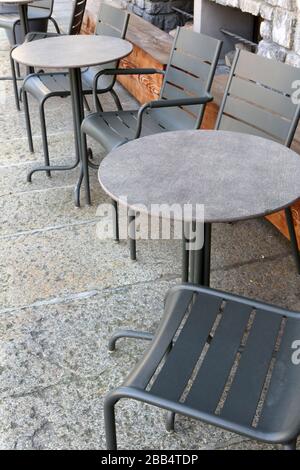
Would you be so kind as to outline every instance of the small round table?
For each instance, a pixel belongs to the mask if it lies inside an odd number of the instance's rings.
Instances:
[[[204,225],[204,247],[189,252],[186,246],[186,241],[183,237],[183,259],[182,282],[191,282],[208,286],[210,277],[211,223],[235,221],[263,216],[285,208],[290,232],[299,269],[299,256],[291,212],[289,206],[300,197],[300,156],[282,145],[259,137],[238,133],[219,131],[195,131],[169,132],[145,137],[126,144],[111,152],[102,162],[99,169],[99,180],[102,187],[112,199],[127,206],[131,212],[142,212],[159,217],[162,213],[158,206],[162,204],[171,206],[175,204],[192,207],[190,217],[184,219],[182,210],[176,214],[176,218],[189,225],[197,234],[197,225]],[[122,330],[112,335],[109,341],[109,350],[114,351],[117,339],[125,337],[152,341],[153,334],[146,332]],[[196,204],[204,204],[204,214],[197,215]]]
[[[184,250],[182,280],[209,285],[211,223],[230,222],[264,216],[289,206],[300,197],[300,156],[293,151],[275,142],[251,135],[221,131],[177,131],[148,136],[131,142],[111,152],[103,161],[99,169],[100,186],[116,201],[124,205],[123,196],[127,197],[127,206],[134,212],[145,212],[154,216],[162,215],[159,205],[164,204],[168,205],[179,204],[183,209],[186,204],[192,207],[192,214],[189,220],[185,218],[182,211],[175,217],[190,225],[204,223],[204,249],[194,251],[188,259],[188,250]],[[295,233],[290,212],[287,208],[287,217],[291,234],[295,238]],[[204,205],[204,218],[196,213],[196,204]]]
[[[43,39],[30,42],[17,47],[13,52],[12,56],[14,60],[25,65],[40,68],[58,69],[60,68],[69,70],[75,138],[76,160],[72,166],[49,167],[45,166],[38,169],[42,171],[49,170],[63,170],[74,169],[80,162],[81,166],[80,177],[75,189],[75,205],[80,206],[80,189],[84,173],[80,157],[82,145],[86,145],[86,140],[81,140],[81,124],[84,117],[83,97],[81,75],[81,68],[86,67],[105,64],[116,61],[130,54],[132,50],[132,45],[127,41],[117,38],[109,36],[86,35],[78,35],[74,36],[63,36]]]
[[[32,3],[35,0],[0,0],[0,4],[14,5],[18,6],[21,26],[24,38],[29,31],[28,20],[28,4]]]

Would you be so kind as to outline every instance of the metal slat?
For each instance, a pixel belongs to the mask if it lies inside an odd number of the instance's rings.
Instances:
[[[193,129],[196,123],[196,119],[186,112],[178,107],[174,107],[172,108],[167,108],[157,109],[153,110],[154,115],[158,115],[156,117],[157,121],[161,123],[167,129],[171,131],[176,130]]]
[[[200,96],[203,90],[204,86],[204,82],[200,79],[188,74],[188,73],[170,66],[166,75],[165,80],[166,83],[170,83],[182,88],[185,91],[197,96]]]
[[[111,112],[113,113],[106,113],[103,117],[104,119],[113,130],[123,137],[126,137],[132,139],[134,136],[136,128],[134,128],[130,127],[130,123],[129,122],[126,126],[126,114],[120,113],[115,112],[115,113]]]
[[[240,121],[229,116],[227,116],[223,114],[220,123],[218,127],[219,130],[238,132],[254,135],[262,137],[269,139],[271,139],[271,136],[265,132]],[[278,141],[279,143],[279,139],[274,138],[271,140]]]
[[[211,71],[211,68],[209,64],[202,62],[196,57],[191,56],[185,53],[178,50],[175,50],[173,54],[171,62],[173,66],[180,68],[189,72],[197,76],[197,77],[201,77],[203,81],[206,81]]]
[[[221,411],[221,417],[226,418],[238,423],[251,426],[255,414],[267,373],[269,369],[281,322],[281,316],[277,315],[272,315],[262,311],[258,310],[255,318],[244,350],[239,363],[238,368],[223,408]]]
[[[219,312],[222,300],[205,294],[199,294],[196,298],[186,322],[176,341],[151,389],[151,393],[172,400],[179,400],[198,360],[205,345],[214,323]]]
[[[245,51],[241,51],[235,71],[236,75],[252,80],[289,95],[293,93],[292,84],[295,80],[299,80],[299,70],[295,67],[284,64],[274,60],[265,60],[265,58],[259,56]]]
[[[293,319],[287,319],[281,344],[278,352],[276,356],[276,362],[273,370],[272,377],[261,415],[258,425],[258,429],[270,429],[274,432],[277,430],[285,428],[292,432],[292,427],[299,429],[300,402],[299,398],[300,382],[300,365],[293,362],[293,355],[296,351],[295,346],[295,341],[300,341],[300,315],[299,320]]]
[[[290,128],[291,122],[281,118],[280,116],[276,115],[257,107],[243,100],[228,96],[226,102],[225,107],[223,112],[254,127],[256,127],[283,142],[286,140]]]
[[[237,77],[233,77],[230,87],[230,94],[242,98],[248,97],[248,101],[251,101],[252,103],[265,108],[278,114],[288,119],[292,119],[296,110],[296,106],[292,103],[291,98],[263,86],[258,83],[253,82]]]
[[[214,413],[217,407],[225,386],[243,337],[252,309],[252,307],[231,301],[226,303],[220,323],[214,335],[208,351],[196,377],[185,402],[187,405],[206,412]]]
[[[100,21],[107,24],[108,25],[112,25],[114,28],[119,30],[119,34],[123,30],[126,13],[124,10],[118,8],[112,7],[104,3],[101,4],[100,17]]]
[[[180,28],[178,39],[176,45],[176,50],[180,50],[190,55],[198,58],[205,62],[209,62],[211,63],[215,55],[217,46],[219,42],[218,40],[212,38],[202,34]]]

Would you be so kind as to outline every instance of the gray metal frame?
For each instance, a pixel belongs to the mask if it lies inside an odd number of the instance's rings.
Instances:
[[[100,71],[94,78],[94,103],[99,113],[89,115],[84,121],[82,127],[83,134],[89,135],[108,150],[140,137],[147,126],[143,124],[147,117],[152,129],[147,134],[178,129],[199,128],[205,109],[205,105],[213,99],[209,92],[211,87],[222,46],[222,42],[208,36],[178,28],[173,44],[168,65],[166,71],[154,69],[108,69]],[[97,105],[96,92],[98,79],[106,75],[135,75],[158,74],[164,74],[164,80],[159,99],[145,104],[139,110],[121,111],[110,113],[103,112]],[[88,162],[84,165],[87,170],[84,176],[85,181],[86,203],[91,204],[88,167],[93,166]],[[130,129],[131,137],[123,136],[115,125],[117,116],[124,124],[123,129]],[[98,120],[106,123],[113,119],[114,123],[107,125],[107,133],[92,123]],[[136,240],[130,239],[130,253],[131,259],[136,260]],[[83,159],[88,159],[86,150],[83,154]],[[151,118],[153,124],[157,122],[156,127],[151,124]]]
[[[297,437],[300,433],[300,403],[298,394],[300,383],[299,367],[292,362],[292,343],[300,334],[300,314],[254,300],[203,287],[185,284],[171,289],[166,298],[164,315],[148,349],[122,385],[109,393],[105,398],[104,405],[105,428],[108,451],[117,449],[115,406],[120,399],[129,398],[150,404],[168,411],[167,430],[174,429],[175,412],[263,442],[282,444],[285,451],[295,449]]]
[[[274,60],[267,59],[246,51],[237,50],[219,112],[215,129],[235,131],[261,136],[281,143],[287,147],[291,147],[300,117],[300,106],[293,103],[291,96],[293,92],[292,84],[296,80],[299,73],[298,69]],[[288,229],[297,270],[300,274],[300,257],[291,208],[286,208],[285,212]]]
[[[75,189],[75,205],[80,206],[79,198],[80,199],[79,193],[83,177],[83,164],[80,160],[80,151],[79,156],[72,165],[62,166],[63,165],[54,166],[50,164],[48,144],[44,106],[47,100],[54,96],[63,97],[70,96],[70,91],[69,82],[72,78],[68,77],[68,73],[57,72],[53,73],[38,73],[29,75],[24,81],[22,89],[22,94],[24,101],[24,106],[26,121],[26,127],[30,152],[34,152],[33,145],[27,96],[27,92],[39,100],[40,117],[45,165],[34,168],[27,174],[27,181],[31,183],[32,175],[36,172],[45,171],[49,177],[52,171],[64,171],[73,169],[79,164],[81,165],[80,176]],[[127,30],[129,18],[129,13],[123,10],[102,3],[100,7],[95,35],[105,34],[124,38]],[[83,95],[83,99],[88,111],[90,111],[85,96],[93,93],[92,85],[87,85],[83,90],[82,83],[91,68],[83,70],[81,80],[75,82],[80,85],[80,91]],[[44,94],[41,98],[38,88],[40,86],[31,80],[37,78],[38,82],[48,84],[49,92]],[[81,136],[80,132],[76,132],[75,137],[77,141],[75,146],[81,149],[81,140],[85,141],[85,136]],[[110,91],[115,99],[116,93],[111,89],[114,85],[114,80],[112,80],[109,89],[98,89],[98,93],[104,93]],[[81,9],[81,22],[83,17],[82,5],[84,1],[80,0],[76,2]],[[76,21],[77,17],[76,11],[73,11],[72,24]],[[66,80],[66,87],[64,91],[61,87],[61,81]],[[70,30],[71,34],[79,33],[80,27],[74,32],[71,25]],[[82,121],[84,116],[79,109],[77,110]],[[53,91],[49,91],[53,85]],[[118,64],[114,62],[114,67]],[[54,82],[57,78],[58,83]],[[74,24],[78,26],[78,22]]]

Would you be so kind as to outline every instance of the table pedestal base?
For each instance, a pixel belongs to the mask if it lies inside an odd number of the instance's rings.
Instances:
[[[195,284],[199,284],[208,288],[210,284],[211,247],[211,224],[205,223],[204,226],[204,243],[202,248],[198,250],[190,250],[187,248],[189,240],[184,236],[187,232],[183,229],[183,238],[182,242],[183,244],[182,267],[182,282],[185,283],[187,282]],[[155,335],[151,333],[131,330],[120,330],[113,334],[109,340],[108,349],[111,352],[115,351],[117,341],[122,338],[132,338],[134,339],[151,341]],[[193,221],[192,226],[193,232],[199,234],[202,228],[201,224],[197,224]],[[172,422],[174,426],[174,416],[170,415],[170,430],[173,430]],[[188,227],[188,233],[191,231]]]

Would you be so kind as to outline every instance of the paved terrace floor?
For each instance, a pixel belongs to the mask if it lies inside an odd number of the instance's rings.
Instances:
[[[40,131],[35,102],[30,103],[32,111],[35,154],[28,153],[25,131],[24,113],[16,111],[10,82],[0,82],[0,267],[1,273],[0,306],[0,449],[105,449],[102,405],[104,393],[122,382],[145,348],[142,342],[122,341],[114,354],[107,353],[107,339],[114,330],[124,326],[153,331],[162,315],[164,296],[168,288],[180,281],[180,243],[172,241],[142,241],[138,243],[138,262],[130,262],[126,242],[100,241],[96,235],[96,205],[107,200],[97,181],[96,172],[92,172],[93,206],[76,209],[73,204],[72,191],[78,172],[54,173],[51,179],[42,174],[35,176],[32,184],[26,183],[26,171],[42,159]],[[266,221],[257,220],[213,227],[212,286],[275,303],[282,306],[300,309],[300,288],[288,242]],[[120,449],[260,449],[269,447],[183,417],[177,418],[176,433],[168,434],[164,427],[165,412],[131,401],[124,401],[118,406],[117,423]],[[74,156],[70,99],[52,99],[47,108],[47,115],[52,162],[70,162]],[[2,31],[0,41],[0,75],[9,74],[8,57],[9,46]],[[63,23],[67,21],[70,1],[56,1],[57,18]],[[128,107],[135,104],[128,94],[119,88],[123,103]],[[98,159],[104,156],[101,148],[93,146]],[[108,109],[113,104],[106,98],[103,105]]]

